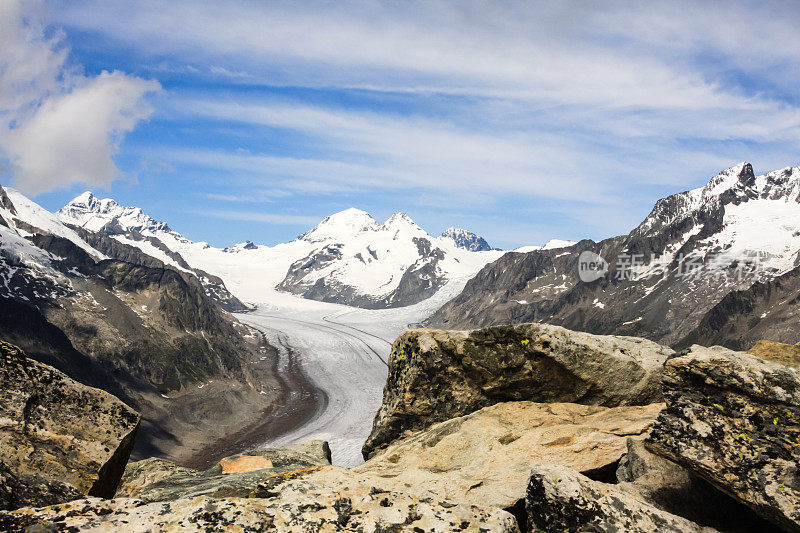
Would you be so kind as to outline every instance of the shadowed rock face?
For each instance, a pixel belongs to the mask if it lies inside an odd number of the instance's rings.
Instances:
[[[53,505],[82,498],[83,494],[71,485],[57,480],[47,479],[42,476],[34,474],[18,474],[11,471],[4,463],[0,461],[0,510],[11,510],[23,507],[36,507]]]
[[[668,533],[710,533],[716,530],[704,528],[684,518],[668,513],[638,499],[614,486],[594,481],[566,467],[551,465],[540,465],[533,469],[527,493],[526,504],[528,523],[532,530],[557,533],[568,531],[581,531],[643,533],[661,532]]]
[[[617,488],[664,511],[683,517],[704,526],[711,527],[721,531],[734,532],[757,531],[761,533],[771,533],[779,531],[777,527],[757,515],[749,508],[733,498],[718,490],[706,481],[675,462],[647,451],[642,438],[629,438],[627,442],[627,452],[620,461],[616,474],[618,482]]]
[[[800,454],[800,380],[796,370],[746,353],[732,351],[719,347],[708,348],[693,346],[688,354],[667,361],[663,381],[667,407],[659,417],[646,444],[650,450],[677,462],[751,508],[760,515],[789,531],[800,531],[800,475],[797,468]]]
[[[500,326],[471,331],[452,331],[425,329],[411,329],[395,340],[389,361],[389,374],[381,407],[375,418],[372,431],[363,448],[365,459],[408,431],[423,429],[434,423],[466,414],[499,402],[525,400],[541,402],[568,402],[608,406],[652,404],[661,401],[660,378],[662,365],[673,350],[642,339],[592,335],[540,324],[523,324],[515,326]]]
[[[81,493],[110,498],[115,492],[131,451],[139,422],[139,416],[124,404],[106,392],[81,385],[55,369],[29,359],[15,346],[0,341],[0,462],[6,467],[9,477],[16,477],[16,483],[36,482],[48,484],[50,488],[38,492],[49,492],[54,498],[59,491],[69,500],[75,494],[59,484],[68,483]],[[41,503],[39,498],[31,502],[13,502],[17,505]]]

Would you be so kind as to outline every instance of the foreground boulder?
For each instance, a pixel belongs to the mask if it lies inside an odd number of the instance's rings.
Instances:
[[[513,510],[524,498],[532,466],[539,463],[560,463],[591,474],[607,470],[612,476],[617,462],[625,451],[627,435],[644,435],[664,404],[608,408],[573,404],[542,404],[531,402],[509,402],[488,407],[474,413],[438,424],[394,443],[362,465],[353,469],[325,467],[269,478],[254,492],[254,496],[281,498],[288,494],[337,492],[344,487],[366,493],[402,493],[420,502],[443,500],[452,503]]]
[[[397,337],[390,356],[388,381],[385,385],[382,405],[374,421],[372,431],[362,449],[365,459],[408,431],[423,429],[435,423],[466,414],[499,402],[526,400],[541,402],[567,402],[608,406],[652,404],[661,401],[660,376],[664,361],[674,353],[671,349],[640,338],[593,335],[542,324],[523,324],[512,326],[499,326],[470,331],[451,331],[428,329],[412,329]]]
[[[659,417],[646,444],[650,450],[677,462],[751,508],[760,515],[789,531],[800,531],[800,478],[797,471],[800,458],[800,381],[796,370],[752,355],[719,347],[708,348],[693,346],[688,354],[669,360],[666,365],[663,380],[667,408]]]
[[[703,527],[684,518],[668,513],[638,499],[612,485],[594,481],[568,468],[561,466],[541,465],[533,469],[528,488],[526,502],[528,526],[530,530],[558,533],[569,531],[645,533],[709,533],[716,530]]]
[[[316,440],[301,444],[289,445],[275,449],[254,450],[226,458],[210,469],[202,471],[177,466],[162,459],[153,458],[128,464],[122,484],[117,492],[117,497],[133,497],[146,502],[179,500],[204,495],[219,497],[248,497],[264,479],[278,473],[331,464],[330,449],[327,442]]]
[[[50,493],[46,498],[16,499],[12,506],[48,504],[62,492],[64,501],[74,498],[74,493],[62,486],[67,483],[80,493],[103,497],[113,497],[128,460],[139,423],[139,416],[119,400],[104,391],[81,385],[55,369],[27,358],[20,349],[0,340],[0,460],[15,483],[34,484],[40,489],[30,485],[30,491]],[[10,491],[20,495],[26,491]]]
[[[311,531],[384,532],[405,531],[491,533],[519,533],[514,516],[504,511],[432,501],[418,502],[398,493],[364,493],[344,488],[340,492],[289,494],[279,499],[237,498],[218,499],[205,496],[168,502],[145,503],[131,498],[104,500],[93,498],[33,510],[23,509],[11,512],[0,512],[0,531],[66,531],[148,533],[228,531],[251,532],[272,531],[304,533]]]

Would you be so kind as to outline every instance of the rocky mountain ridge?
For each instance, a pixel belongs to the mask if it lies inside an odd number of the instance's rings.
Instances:
[[[676,346],[711,340],[709,329],[703,325],[713,314],[718,322],[728,311],[723,300],[739,292],[779,284],[787,291],[778,298],[787,317],[794,294],[789,290],[800,247],[800,167],[790,167],[756,176],[750,164],[744,162],[718,174],[702,187],[659,200],[644,221],[627,235],[596,242],[586,240],[564,248],[507,254],[482,269],[465,287],[461,294],[434,314],[426,323],[437,327],[462,328],[531,321],[539,321],[594,333],[633,335]],[[758,340],[742,327],[724,337],[715,336],[712,341],[742,349]],[[798,341],[790,320],[771,318],[766,326],[773,333],[784,332],[780,339]],[[605,267],[600,272],[580,272],[594,262]],[[766,309],[746,320],[767,319]]]
[[[442,238],[449,238],[453,240],[458,247],[471,251],[486,251],[494,249],[487,242],[484,238],[472,232],[459,228],[450,227],[443,232],[440,236]]]
[[[163,454],[181,461],[213,441],[252,422],[250,415],[264,411],[277,396],[279,390],[271,347],[221,309],[208,294],[209,287],[191,271],[177,269],[144,252],[101,233],[63,224],[60,219],[11,188],[0,193],[0,316],[0,338],[18,344],[37,360],[54,366],[77,381],[103,389],[123,399],[142,413],[143,421],[135,455]],[[196,410],[213,406],[219,416],[196,421]],[[275,386],[270,394],[260,394],[264,387]]]

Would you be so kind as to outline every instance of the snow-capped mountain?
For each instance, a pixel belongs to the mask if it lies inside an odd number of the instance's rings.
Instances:
[[[98,247],[103,248],[98,235],[109,237],[120,243],[139,249],[145,254],[180,271],[189,273],[197,277],[204,287],[206,294],[228,311],[244,310],[245,306],[227,290],[222,279],[190,264],[178,253],[174,251],[175,245],[169,246],[164,242],[192,244],[189,240],[173,230],[164,222],[156,220],[142,212],[141,208],[122,206],[112,199],[98,199],[92,193],[87,191],[77,197],[57,212],[60,222],[80,233],[81,237],[88,242],[97,242]]]
[[[126,207],[122,206],[112,199],[97,199],[91,192],[87,191],[77,197],[58,212],[59,216],[76,224],[88,230],[110,234],[117,234],[125,232],[142,232],[171,231],[166,223],[157,221],[145,214],[137,207]]]
[[[450,227],[441,234],[440,237],[452,239],[456,246],[471,251],[488,251],[493,249],[487,242],[485,239],[472,232],[459,228]]]
[[[279,288],[308,298],[371,308],[396,307],[414,304],[431,296],[448,282],[455,280],[464,281],[487,262],[499,257],[499,252],[476,252],[463,249],[449,237],[433,238],[404,213],[396,213],[381,225],[367,213],[356,209],[349,209],[326,218],[314,228],[299,237],[297,241],[313,244],[313,248],[290,266]]]
[[[485,268],[465,286],[463,293],[440,309],[430,320],[431,325],[462,328],[499,323],[538,320],[592,332],[637,335],[677,345],[687,338],[703,341],[692,332],[727,294],[748,290],[756,284],[793,275],[800,249],[800,167],[790,167],[756,176],[750,164],[744,162],[719,173],[702,187],[660,199],[642,223],[627,235],[596,242],[586,240],[571,246],[508,254]],[[601,256],[608,265],[606,272],[582,282],[579,259],[584,251]],[[743,347],[750,341],[735,337],[746,332],[730,332],[730,338],[714,340]],[[597,256],[590,255],[583,266]],[[760,317],[748,317],[752,323]]]
[[[474,252],[460,248],[450,237],[433,238],[403,213],[396,213],[381,225],[364,211],[351,208],[325,218],[316,226],[291,242],[269,247],[248,242],[222,249],[212,247],[202,242],[193,242],[136,208],[124,207],[109,199],[99,200],[85,192],[58,212],[64,222],[106,233],[116,240],[134,246],[176,268],[192,269],[218,277],[242,301],[264,304],[274,298],[276,290],[293,293],[310,299],[371,308],[405,306],[424,300],[449,283],[463,284],[483,266],[501,255],[498,251]]]

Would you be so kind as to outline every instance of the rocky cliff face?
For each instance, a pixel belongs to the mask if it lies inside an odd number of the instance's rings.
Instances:
[[[660,375],[662,365],[673,350],[642,339],[592,335],[540,324],[525,324],[514,326],[499,326],[470,331],[451,331],[424,329],[409,330],[395,341],[389,360],[389,374],[384,391],[383,401],[363,450],[365,458],[406,432],[428,427],[433,423],[469,413],[486,406],[505,401],[569,402],[607,406],[652,404],[661,400]]]
[[[131,452],[140,421],[138,414],[108,393],[79,384],[53,368],[31,360],[16,346],[0,341],[0,471],[11,491],[1,493],[0,508],[61,503],[82,494],[111,498],[116,490]]]
[[[471,328],[504,323],[543,322],[594,333],[642,336],[664,344],[685,346],[684,339],[705,344],[721,342],[738,349],[748,347],[759,338],[773,338],[786,342],[800,342],[800,334],[790,317],[793,306],[787,303],[771,309],[783,297],[794,298],[797,287],[795,268],[800,247],[800,168],[789,168],[756,176],[750,164],[742,163],[715,176],[703,187],[659,200],[648,217],[627,235],[596,242],[586,240],[562,249],[532,251],[525,254],[509,253],[487,266],[468,282],[462,293],[438,311],[427,323],[434,327]],[[599,256],[607,265],[597,276],[581,278],[581,267],[589,275],[590,265]],[[717,332],[711,324],[728,324],[723,332]],[[755,339],[751,337],[749,320],[755,321]]]

